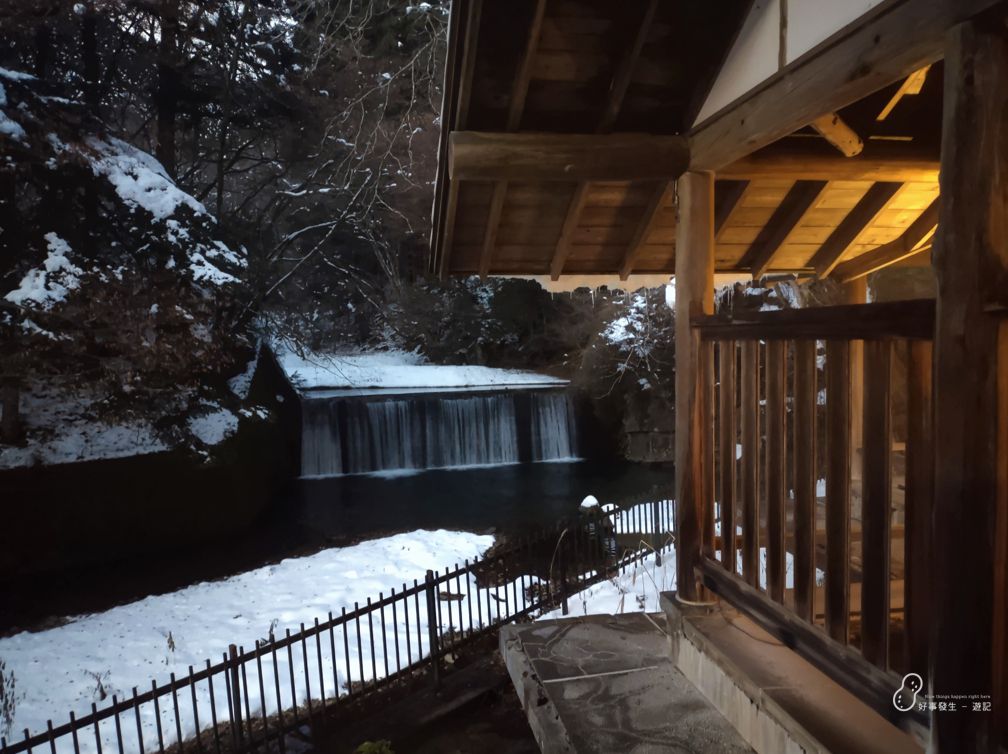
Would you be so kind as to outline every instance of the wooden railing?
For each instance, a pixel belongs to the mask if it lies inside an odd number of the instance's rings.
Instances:
[[[702,550],[697,571],[702,583],[892,719],[911,726],[926,724],[925,714],[899,715],[891,701],[903,672],[926,673],[928,657],[929,522],[932,498],[931,375],[935,304],[931,300],[753,313],[729,319],[715,315],[691,320],[700,342],[700,363],[707,365],[702,398],[703,422],[714,441],[704,443],[705,496],[702,522],[716,527],[701,534]]]

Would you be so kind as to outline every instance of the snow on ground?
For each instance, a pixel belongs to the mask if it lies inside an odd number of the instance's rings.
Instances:
[[[164,451],[169,447],[159,438],[150,424],[143,421],[123,421],[113,425],[96,420],[94,416],[99,395],[87,395],[76,389],[65,389],[36,382],[27,384],[21,395],[21,413],[29,441],[25,447],[0,445],[0,469],[45,464],[54,464],[139,455]]]
[[[659,599],[661,592],[672,591],[676,589],[675,550],[671,548],[664,551],[661,558],[662,564],[658,566],[654,555],[649,555],[630,565],[619,575],[591,586],[568,599],[569,615],[564,617],[561,607],[544,614],[536,620],[544,620],[587,615],[611,615],[635,612],[660,612]]]
[[[278,350],[278,359],[287,376],[295,386],[302,390],[324,388],[444,388],[465,387],[567,385],[567,381],[545,375],[516,370],[463,365],[453,366],[427,364],[423,356],[416,353],[400,351],[371,352],[341,355],[307,353],[301,356],[288,350]]]
[[[154,596],[97,614],[80,616],[57,628],[0,639],[0,658],[14,675],[16,706],[11,731],[45,732],[47,719],[61,725],[71,710],[79,716],[91,711],[92,702],[104,708],[114,693],[120,700],[130,696],[134,685],[143,693],[154,679],[165,684],[173,672],[177,678],[187,677],[191,665],[198,671],[208,658],[219,663],[231,642],[253,650],[256,640],[294,630],[361,602],[422,579],[427,569],[439,570],[482,553],[494,542],[490,536],[440,530],[406,533],[284,561],[220,581],[197,584],[170,594]],[[332,641],[321,641],[327,696],[334,696],[333,671],[341,693],[346,693],[347,676],[342,631]],[[291,691],[287,681],[294,673],[299,701],[304,699],[305,679],[300,647],[295,647],[293,668],[285,651],[276,654],[276,666],[283,683],[280,693],[285,709],[291,706]],[[366,658],[362,666],[357,663],[358,628],[351,623],[347,638],[351,653],[350,677],[355,682],[372,677],[368,622],[363,618],[359,628]],[[389,610],[371,626],[378,643],[384,627],[391,649],[396,635],[403,664],[407,655],[406,623],[401,608],[394,619]],[[426,606],[422,593],[409,621],[411,640],[409,650],[414,661],[427,652]],[[468,594],[478,594],[487,616],[495,603],[485,591],[462,580],[458,588],[451,582],[447,591],[466,594],[466,600],[442,602],[441,610],[469,614]],[[157,748],[157,715],[150,703],[140,709],[146,751]],[[180,695],[180,724],[185,738],[195,731],[189,689]],[[168,743],[174,743],[176,726],[170,696],[161,700],[161,723]],[[261,711],[256,664],[247,665],[249,705],[254,715]],[[268,655],[263,659],[267,714],[276,712],[276,697],[272,695],[273,662]],[[201,728],[211,721],[210,690],[205,682],[197,684]],[[218,719],[228,717],[225,691],[220,676],[214,690]],[[113,720],[101,725],[104,751],[116,750]],[[123,726],[126,750],[138,750],[132,714]],[[314,646],[310,646],[312,698],[318,699]],[[80,743],[84,754],[96,751],[94,735],[81,734]],[[385,658],[379,649],[374,662],[379,676],[383,675]],[[59,752],[72,751],[71,740],[60,740]]]

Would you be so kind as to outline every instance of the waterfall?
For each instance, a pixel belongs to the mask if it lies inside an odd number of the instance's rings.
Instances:
[[[569,396],[563,391],[509,391],[490,394],[429,393],[388,397],[334,395],[307,396],[303,399],[302,475],[310,476],[507,464],[529,461],[561,460],[576,457],[577,437],[574,413]]]
[[[532,451],[534,460],[550,460],[569,459],[576,455],[576,427],[574,423],[574,414],[569,396],[562,392],[552,392],[532,395]]]

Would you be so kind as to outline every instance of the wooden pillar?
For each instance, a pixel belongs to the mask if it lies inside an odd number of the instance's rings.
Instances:
[[[675,472],[677,543],[677,588],[680,598],[696,601],[698,592],[694,569],[699,560],[703,542],[713,534],[704,531],[711,495],[708,458],[712,450],[712,428],[704,420],[709,414],[710,361],[690,325],[690,316],[713,313],[714,228],[714,176],[710,173],[686,173],[678,179],[678,213],[675,280],[675,381],[676,396]]]
[[[946,43],[943,126],[940,183],[942,203],[932,258],[938,284],[934,387],[934,450],[935,490],[932,521],[933,591],[928,683],[932,694],[991,694],[993,685],[995,512],[999,495],[998,470],[1006,461],[997,455],[998,365],[1005,355],[999,337],[1000,317],[1008,307],[1008,240],[1006,225],[1008,198],[1008,39],[1005,10],[1000,6],[993,13],[971,19],[950,31]],[[994,750],[994,716],[988,711],[974,711],[931,712],[932,752]]]
[[[850,359],[850,407],[851,413],[850,436],[850,458],[852,479],[861,481],[862,475],[863,418],[864,374],[863,370],[864,358],[864,341],[852,341]],[[843,284],[843,304],[867,304],[867,277],[863,277]],[[861,485],[857,485],[859,499]]]

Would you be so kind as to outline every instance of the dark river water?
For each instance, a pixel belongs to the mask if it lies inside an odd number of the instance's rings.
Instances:
[[[202,581],[222,578],[287,558],[403,531],[438,528],[513,535],[552,525],[557,519],[575,512],[585,496],[591,494],[603,502],[626,503],[672,496],[673,478],[671,466],[577,461],[532,463],[387,475],[351,475],[293,480],[268,515],[252,527],[212,543],[146,559],[66,572],[9,586],[0,615],[0,634],[48,625],[63,616],[98,611],[153,594],[168,592]]]

